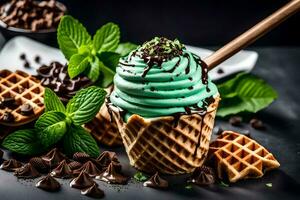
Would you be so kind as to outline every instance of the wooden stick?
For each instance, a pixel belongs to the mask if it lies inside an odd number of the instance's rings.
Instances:
[[[292,0],[287,4],[277,11],[247,31],[230,42],[205,59],[204,61],[207,65],[209,70],[213,69],[215,67],[238,52],[242,49],[246,47],[271,30],[277,26],[291,16],[296,13],[300,10],[300,0]]]

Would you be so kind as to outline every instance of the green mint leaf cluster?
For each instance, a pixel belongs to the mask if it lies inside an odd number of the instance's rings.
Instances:
[[[84,152],[94,157],[98,156],[99,150],[97,143],[93,138],[86,130],[82,128],[82,124],[89,122],[96,115],[104,101],[106,93],[103,89],[93,86],[80,90],[69,102],[66,107],[62,103],[53,91],[47,88],[45,90],[44,99],[46,112],[38,118],[35,124],[35,129],[16,131],[5,138],[2,145],[11,151],[22,154],[31,155],[38,154],[48,149],[59,142],[62,141],[65,153],[71,155],[76,152]]]
[[[255,113],[264,108],[265,108],[275,100],[278,96],[275,90],[263,80],[253,75],[245,73],[241,73],[237,75],[237,76],[222,84],[218,85],[218,88],[222,99],[218,108],[217,116],[224,117],[229,115],[236,114],[242,112],[250,112]]]
[[[100,28],[92,38],[82,24],[77,20],[70,16],[67,15],[62,18],[58,27],[58,32],[57,36],[59,47],[69,62],[68,67],[68,73],[71,78],[73,78],[81,74],[88,76],[93,82],[97,82],[97,86],[106,87],[112,83],[116,67],[121,56],[128,54],[136,45],[130,43],[120,44],[120,31],[118,25],[111,23],[107,23]]]
[[[143,182],[147,180],[148,180],[149,177],[145,175],[141,172],[138,172],[134,174],[134,178],[136,181]]]

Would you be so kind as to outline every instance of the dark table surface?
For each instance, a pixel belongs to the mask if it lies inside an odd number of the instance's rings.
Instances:
[[[300,80],[299,72],[300,60],[300,47],[286,48],[266,47],[264,48],[252,48],[259,53],[259,59],[253,73],[262,77],[278,91],[279,95],[278,100],[265,110],[256,115],[264,121],[267,127],[266,131],[259,131],[252,129],[246,122],[240,129],[244,130],[247,129],[251,131],[251,136],[273,153],[281,164],[280,169],[269,172],[262,179],[241,181],[228,187],[218,185],[202,188],[195,186],[190,189],[185,188],[185,182],[186,176],[165,177],[170,181],[171,186],[168,190],[164,191],[143,187],[141,183],[131,180],[127,186],[115,186],[104,183],[98,181],[100,188],[104,190],[106,195],[105,199],[141,199],[145,200],[164,199],[168,200],[191,199],[289,199],[299,199],[300,195],[300,172],[300,115],[300,92],[299,88]],[[0,170],[0,200],[30,200],[41,199],[54,200],[63,199],[67,200],[84,199],[89,199],[81,195],[79,191],[68,186],[70,180],[59,180],[62,184],[62,190],[57,193],[51,193],[45,192],[34,187],[36,180],[19,180],[10,173]],[[124,173],[132,177],[135,172],[133,168],[129,166],[128,160],[122,148],[112,149],[116,151],[123,165]],[[216,123],[230,130],[236,130],[236,128],[231,126],[225,121],[218,119]],[[4,158],[6,159],[11,155],[6,151]],[[267,187],[265,183],[272,183],[273,187]]]

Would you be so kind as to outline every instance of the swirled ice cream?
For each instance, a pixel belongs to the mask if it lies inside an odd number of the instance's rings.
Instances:
[[[157,38],[145,43],[132,52],[125,58],[121,59],[116,71],[117,72],[114,79],[115,89],[110,98],[111,103],[126,112],[126,118],[133,114],[137,114],[143,117],[150,118],[180,114],[186,114],[201,113],[205,112],[209,104],[213,102],[214,98],[219,95],[216,85],[212,82],[208,76],[208,72],[206,64],[196,55],[190,52],[177,40],[172,41],[165,38]]]

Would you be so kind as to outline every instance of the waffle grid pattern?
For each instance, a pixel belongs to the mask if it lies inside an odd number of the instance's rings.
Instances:
[[[273,155],[269,152],[262,146],[253,140],[243,135],[230,131],[224,131],[215,141],[211,143],[209,153],[209,157],[213,160],[216,167],[219,178],[228,178],[230,182],[235,182],[241,179],[252,178],[257,178],[262,177],[265,172],[272,169],[277,168],[280,166],[279,162],[275,159]]]
[[[113,112],[117,122],[125,148],[129,158],[131,165],[142,171],[149,172],[153,172],[158,171],[165,174],[182,174],[191,172],[196,168],[202,165],[206,157],[209,148],[209,144],[215,116],[218,100],[210,106],[208,114],[201,116],[197,114],[189,115],[182,115],[178,121],[178,125],[174,128],[173,117],[164,117],[147,120],[137,115],[133,115],[125,124],[117,112]],[[200,147],[196,147],[200,139]]]
[[[0,109],[0,119],[2,119],[3,115],[6,111],[10,111],[14,117],[16,121],[7,123],[0,120],[1,124],[9,126],[17,126],[28,123],[34,120],[43,112],[44,108],[43,100],[44,88],[37,79],[31,76],[24,72],[18,71],[14,73],[8,70],[0,70],[0,97],[2,98],[9,97],[13,97],[16,101],[19,106],[14,109],[10,109],[6,108],[4,109]],[[34,115],[25,116],[21,114],[20,106],[26,103],[29,104],[33,107]]]
[[[110,116],[107,109],[106,105],[104,104],[98,113],[92,121],[88,123],[84,126],[93,136],[98,142],[107,146],[118,146],[122,145],[122,139],[119,133],[118,128],[115,122],[110,120]]]

